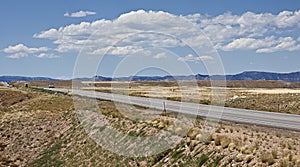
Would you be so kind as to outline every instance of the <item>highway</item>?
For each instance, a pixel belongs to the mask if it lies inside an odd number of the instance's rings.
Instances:
[[[167,111],[171,111],[186,114],[196,115],[207,119],[211,119],[241,123],[266,126],[270,127],[300,131],[300,115],[269,112],[253,110],[241,109],[224,107],[207,105],[185,102],[181,102],[162,99],[131,96],[116,94],[107,93],[72,89],[74,90],[55,88],[47,88],[45,89],[60,92],[69,92],[73,94],[93,98],[102,99],[129,104],[142,106],[160,110],[163,111],[165,102],[165,107]]]

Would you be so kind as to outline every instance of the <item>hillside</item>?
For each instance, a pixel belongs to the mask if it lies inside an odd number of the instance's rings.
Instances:
[[[279,73],[261,72],[252,71],[248,72],[244,72],[239,74],[233,75],[227,75],[226,78],[228,80],[280,80],[290,82],[300,82],[300,72],[286,73]]]
[[[40,167],[47,166],[300,166],[299,133],[282,130],[277,130],[269,128],[223,123],[219,125],[215,133],[209,135],[202,129],[205,123],[202,119],[196,120],[193,128],[174,146],[161,153],[147,157],[139,157],[134,158],[116,154],[105,149],[99,145],[87,135],[78,118],[78,113],[73,107],[72,98],[67,95],[48,92],[44,92],[39,89],[22,89],[0,88],[0,102],[4,107],[0,109],[0,166],[36,166]],[[178,120],[175,113],[170,113],[166,116],[158,114],[156,119],[144,120],[129,119],[127,116],[134,113],[139,113],[143,114],[144,108],[135,107],[129,110],[133,106],[121,105],[128,113],[124,115],[120,113],[112,102],[108,101],[99,101],[99,107],[106,121],[117,130],[133,137],[143,137],[167,131],[171,132],[174,137],[178,138],[182,129],[174,128],[173,122]],[[102,132],[103,128],[99,128],[98,133]],[[108,135],[106,138],[114,137]],[[6,98],[8,94],[10,98]]]

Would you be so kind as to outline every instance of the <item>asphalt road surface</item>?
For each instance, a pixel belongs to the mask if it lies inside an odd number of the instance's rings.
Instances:
[[[117,102],[142,106],[160,110],[163,111],[165,102],[165,110],[170,111],[186,114],[196,115],[207,119],[211,119],[227,121],[257,125],[261,125],[266,126],[293,130],[300,131],[300,115],[269,112],[262,111],[241,109],[222,107],[218,106],[204,105],[193,103],[173,101],[169,100],[152,98],[139,97],[116,94],[98,92],[83,90],[52,88],[47,90],[50,90],[60,92],[69,92],[73,94],[88,97],[109,100]]]

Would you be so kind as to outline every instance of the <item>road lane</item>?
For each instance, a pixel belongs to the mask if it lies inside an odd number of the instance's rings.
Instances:
[[[186,114],[196,115],[202,117],[213,119],[230,121],[234,122],[251,124],[267,126],[295,130],[300,131],[300,115],[269,112],[253,110],[231,108],[216,106],[198,104],[194,103],[182,102],[160,99],[140,97],[123,95],[119,94],[115,94],[82,90],[70,90],[66,89],[53,88],[48,90],[63,92],[70,92],[77,95],[108,100],[135,105],[157,109],[163,111],[163,103],[165,103],[166,110]]]

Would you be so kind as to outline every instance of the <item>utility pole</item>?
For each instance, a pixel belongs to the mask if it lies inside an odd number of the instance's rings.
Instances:
[[[166,115],[166,111],[165,102],[163,102],[163,106],[164,110],[163,108],[164,115]]]

